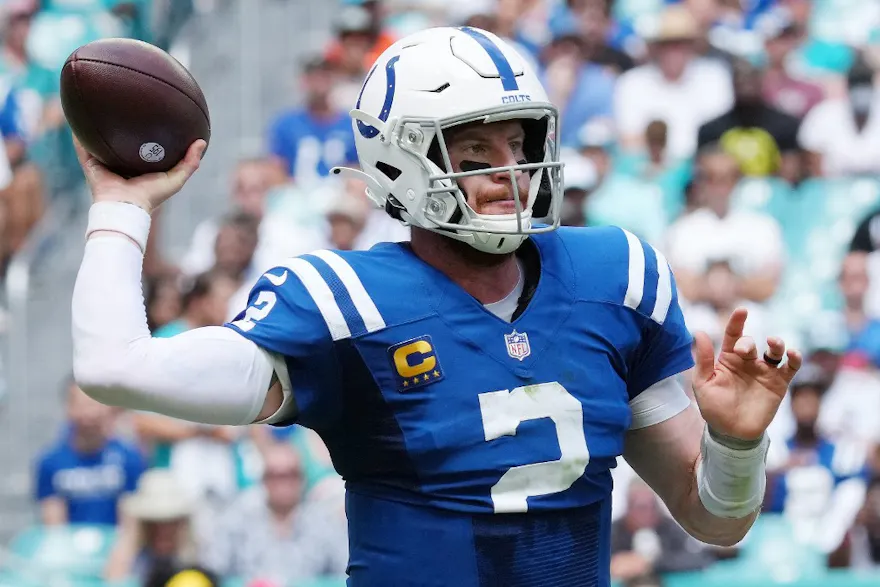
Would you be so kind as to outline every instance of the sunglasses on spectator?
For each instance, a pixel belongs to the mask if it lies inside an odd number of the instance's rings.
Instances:
[[[266,470],[263,475],[264,479],[302,479],[303,475],[302,471],[298,469],[282,469],[278,470]]]

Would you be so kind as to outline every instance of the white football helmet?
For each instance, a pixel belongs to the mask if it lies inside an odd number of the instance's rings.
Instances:
[[[515,50],[492,33],[469,27],[455,28],[431,28],[403,38],[385,50],[367,76],[355,107],[351,112],[361,171],[336,167],[332,173],[360,176],[368,184],[367,195],[378,205],[404,223],[437,232],[467,243],[480,251],[505,254],[516,250],[528,235],[558,228],[562,198],[562,166],[555,137],[558,115],[537,76]],[[480,121],[487,123],[512,119],[523,120],[525,161],[509,166],[453,172],[443,132],[453,126]],[[477,214],[469,205],[456,180],[464,176],[509,172],[513,181],[516,170],[531,174],[528,202],[524,208],[514,192],[515,213],[500,215]],[[517,182],[511,181],[512,192]]]

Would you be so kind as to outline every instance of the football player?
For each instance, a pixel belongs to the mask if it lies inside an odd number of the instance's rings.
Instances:
[[[621,454],[663,499],[678,522],[699,540],[723,546],[738,542],[753,523],[765,490],[766,430],[802,357],[773,337],[760,357],[754,340],[743,336],[746,311],[733,312],[717,359],[709,338],[686,331],[671,272],[662,254],[623,229],[557,228],[563,190],[556,138],[557,111],[522,58],[498,37],[473,28],[436,28],[405,37],[384,52],[367,77],[352,115],[361,170],[334,170],[367,181],[369,198],[412,229],[410,242],[384,244],[364,252],[321,251],[284,261],[263,275],[252,291],[249,305],[230,325],[193,330],[169,339],[151,339],[144,316],[139,274],[152,210],[181,189],[198,166],[205,143],[196,141],[183,161],[170,173],[123,180],[79,150],[93,197],[84,256],[73,298],[74,367],[79,385],[100,402],[211,424],[302,424],[320,433],[347,485],[351,586],[477,586],[609,585],[610,471]],[[693,365],[694,405],[677,378]]]

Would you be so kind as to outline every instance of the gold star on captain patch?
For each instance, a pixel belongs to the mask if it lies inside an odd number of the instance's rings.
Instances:
[[[406,380],[405,379],[402,383],[403,387],[407,387],[409,384],[410,383]]]
[[[419,381],[418,377],[414,377],[412,380],[412,382],[414,385],[418,383]]]
[[[423,377],[423,381],[428,381],[429,379],[429,375],[425,374]]]
[[[440,377],[440,373],[436,370],[433,371],[433,376],[436,378]]]

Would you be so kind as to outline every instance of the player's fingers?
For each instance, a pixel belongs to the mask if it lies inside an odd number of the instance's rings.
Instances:
[[[714,372],[715,362],[715,351],[710,338],[705,332],[695,332],[694,337],[693,352],[695,364],[693,377],[695,384],[705,382],[711,377]]]
[[[767,343],[768,347],[765,356],[771,360],[781,362],[784,357],[785,351],[785,343],[781,338],[775,337],[767,337]]]
[[[180,189],[199,167],[201,159],[207,147],[207,142],[199,138],[189,147],[185,156],[168,174],[175,190]]]
[[[800,352],[794,349],[789,349],[786,354],[787,356],[787,360],[785,364],[781,366],[779,370],[786,382],[790,384],[793,378],[801,366],[803,361],[803,358]]]
[[[731,315],[726,326],[722,342],[721,349],[724,352],[733,352],[735,343],[742,337],[744,328],[748,313],[745,308],[739,307]]]
[[[747,360],[754,360],[758,358],[757,346],[753,338],[748,336],[743,336],[734,343],[733,352],[742,359]]]
[[[92,155],[86,150],[74,135],[73,141],[77,158],[82,168],[87,181],[90,185],[94,185],[102,179],[109,171]]]

